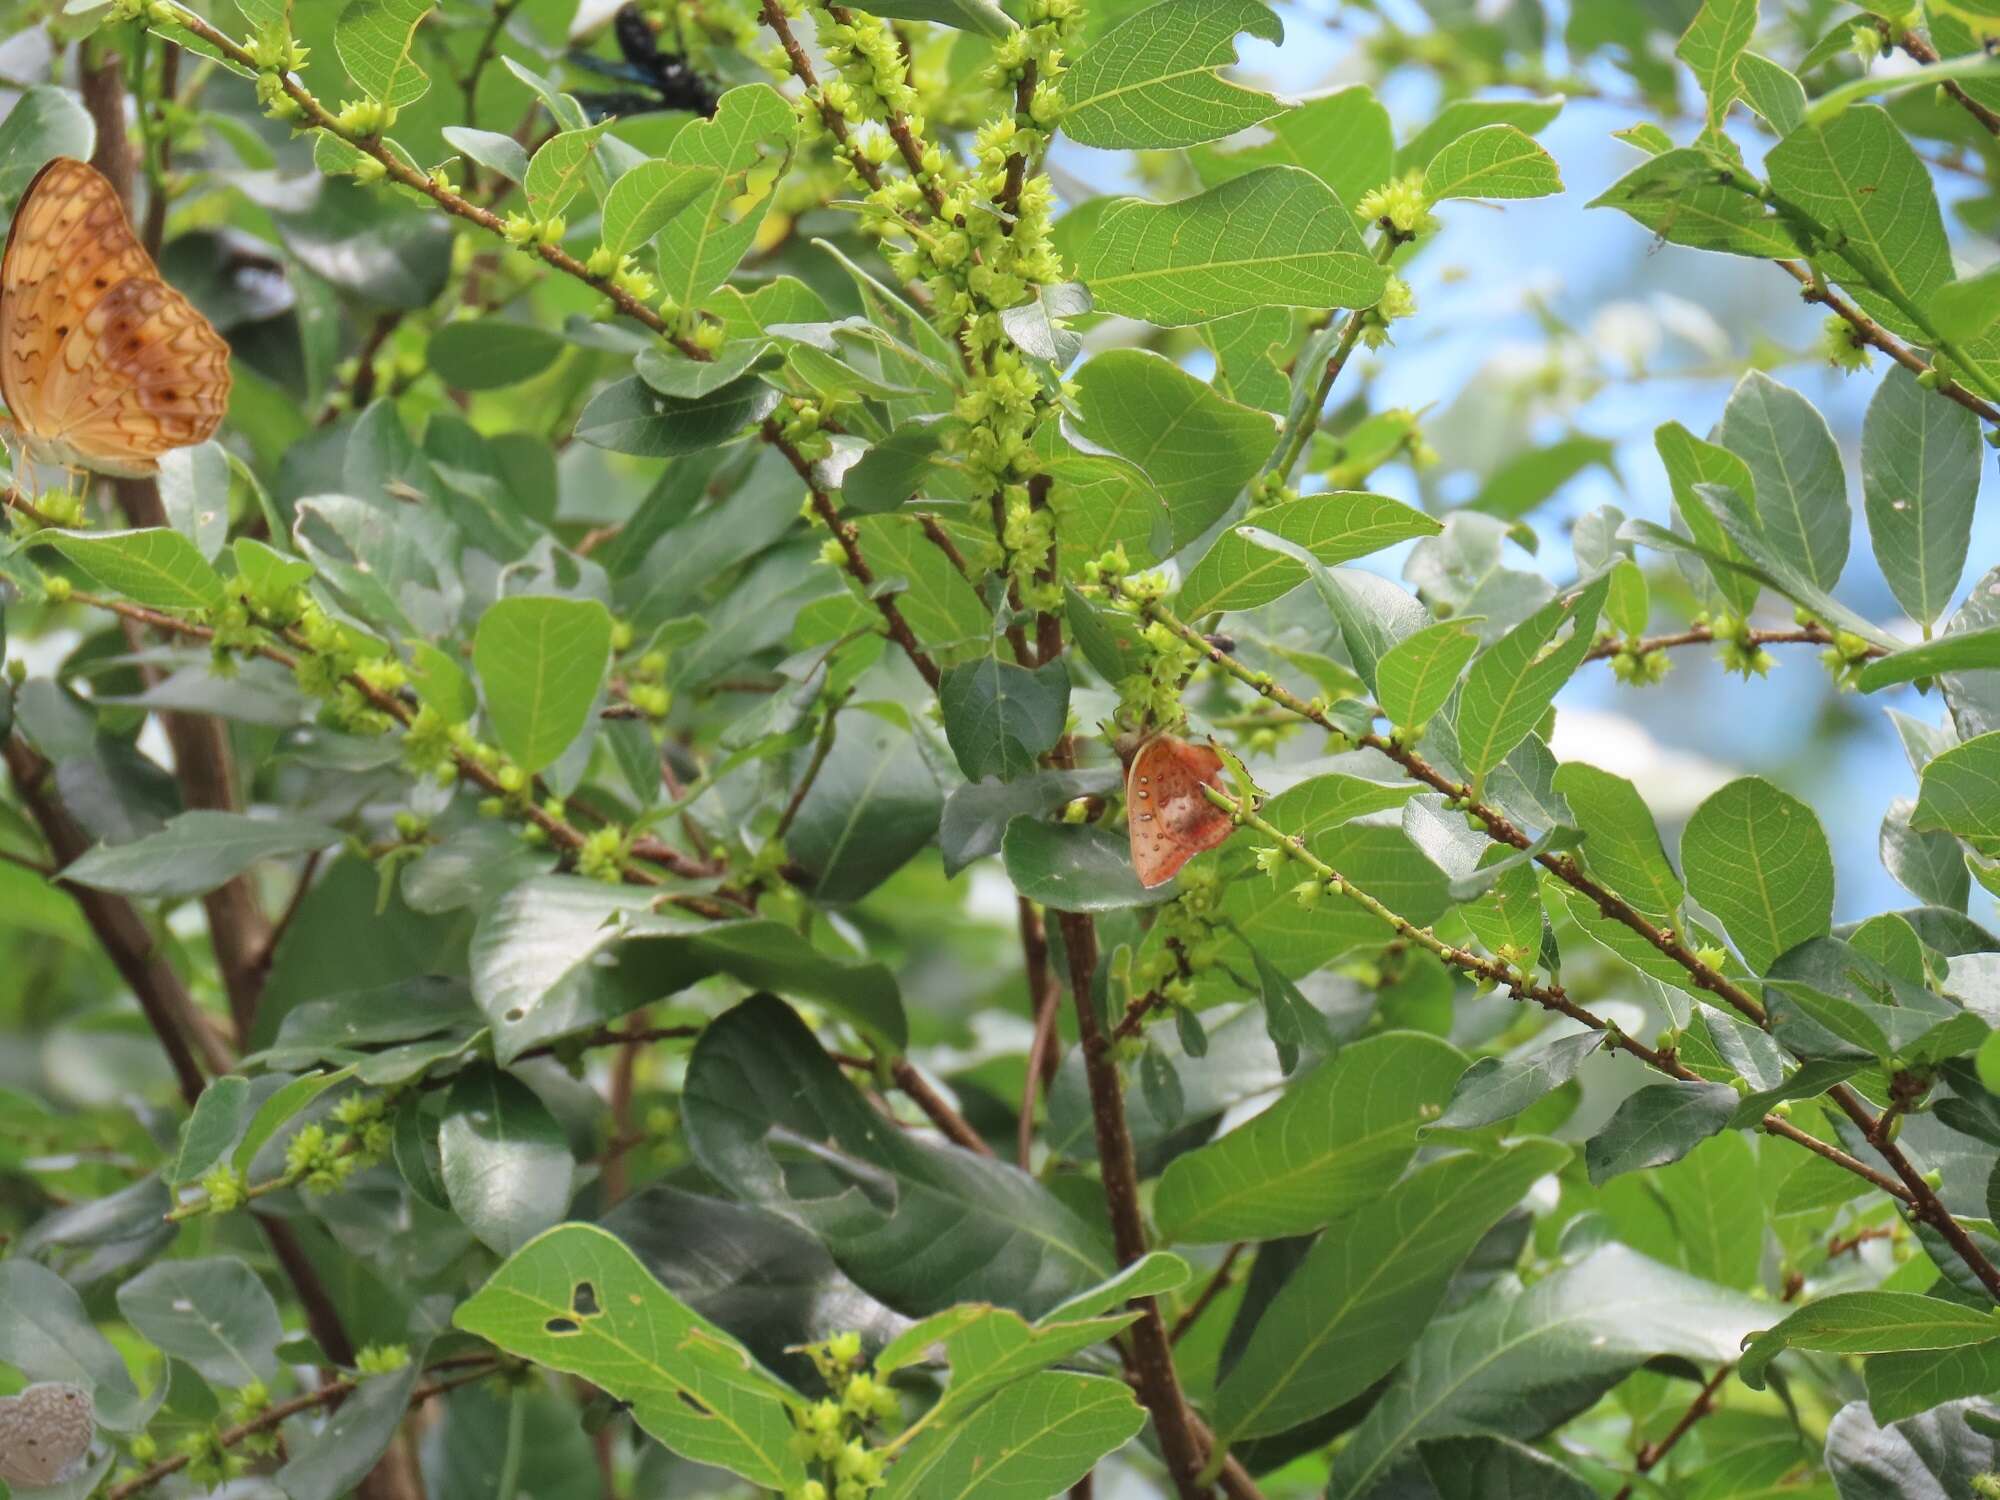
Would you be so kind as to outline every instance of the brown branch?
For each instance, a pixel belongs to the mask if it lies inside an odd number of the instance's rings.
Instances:
[[[839,701],[829,704],[811,756],[799,783],[783,808],[772,835],[773,841],[782,841],[790,830],[804,801],[809,794],[833,749],[836,737],[838,712],[851,693],[841,695]]]
[[[1195,1299],[1177,1318],[1169,1333],[1169,1342],[1176,1345],[1199,1320],[1219,1295],[1231,1285],[1231,1273],[1236,1262],[1247,1247],[1245,1242],[1237,1242],[1230,1247],[1223,1259]]]
[[[357,1379],[343,1377],[285,1402],[277,1403],[251,1419],[218,1433],[215,1441],[224,1448],[234,1448],[250,1437],[275,1430],[285,1421],[314,1409],[338,1405],[361,1384]],[[459,1387],[486,1378],[499,1361],[493,1356],[463,1356],[440,1362],[433,1370],[474,1366],[467,1373],[419,1386],[411,1393],[410,1404],[414,1407]],[[108,1489],[105,1500],[128,1500],[186,1468],[191,1460],[188,1454],[177,1454],[157,1462],[134,1477]]]
[[[1916,352],[1804,266],[1791,260],[1779,259],[1772,263],[1800,284],[1802,300],[1823,305],[1850,325],[1857,340],[1874,348],[1914,374],[1934,378],[1937,393],[1961,405],[1991,425],[2000,426],[2000,409],[1947,377]]]
[[[1039,1092],[1053,1085],[1059,1063],[1057,1029],[1062,989],[1051,968],[1046,929],[1041,913],[1027,897],[1018,896],[1017,913],[1031,1017],[1035,1026],[1027,1063],[1017,1127],[1017,1163],[1024,1171],[1031,1168],[1036,1104]]]
[[[1736,1366],[1732,1363],[1722,1365],[1702,1387],[1696,1397],[1669,1432],[1659,1442],[1646,1444],[1641,1450],[1635,1464],[1636,1475],[1642,1476],[1651,1471],[1695,1424],[1715,1409],[1714,1397]],[[1630,1500],[1637,1478],[1626,1482],[1613,1500]]]
[[[1084,913],[1062,913],[1059,919],[1069,961],[1071,985],[1092,1106],[1093,1126],[1118,1263],[1128,1267],[1146,1254],[1149,1249],[1141,1212],[1135,1152],[1126,1117],[1118,1068],[1096,1013],[1092,987],[1099,954],[1094,922]],[[1206,1457],[1182,1395],[1165,1326],[1156,1297],[1144,1297],[1130,1302],[1140,1315],[1128,1332],[1138,1396],[1151,1415],[1172,1480],[1182,1500],[1205,1500],[1211,1488],[1200,1478]]]
[[[961,1147],[976,1154],[989,1157],[994,1155],[992,1149],[970,1124],[938,1093],[906,1057],[898,1057],[890,1065],[890,1073],[899,1090],[912,1100],[945,1136]]]
[[[184,1101],[192,1108],[206,1084],[196,1051],[214,1074],[226,1073],[235,1064],[232,1054],[205,1022],[184,982],[162,953],[136,906],[121,896],[65,883],[56,878],[77,902],[101,947],[121,974],[166,1053]],[[0,748],[17,791],[59,867],[68,865],[90,849],[93,840],[70,816],[55,795],[52,766],[18,735],[9,735]]]
[[[1834,644],[1834,635],[1816,622],[1796,629],[1746,629],[1740,637],[1746,646],[1759,646],[1774,644]],[[1641,655],[1655,649],[1668,649],[1716,642],[1717,638],[1708,626],[1696,626],[1683,631],[1642,638],[1628,647]],[[1595,643],[1583,658],[1586,662],[1607,659],[1627,650],[1628,646],[1613,637]],[[1886,648],[1868,644],[1867,655],[1872,658],[1887,654]]]
[[[1919,64],[1928,65],[1938,63],[1942,58],[1929,40],[1916,31],[1907,29],[1898,32],[1887,20],[1877,18],[1876,23],[1885,37]],[[1981,104],[1970,96],[1956,80],[1947,80],[1940,86],[1990,134],[2000,137],[2000,114]]]

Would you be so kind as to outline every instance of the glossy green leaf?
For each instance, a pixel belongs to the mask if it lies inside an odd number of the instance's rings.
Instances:
[[[1447,1098],[1465,1063],[1461,1054],[1441,1040],[1413,1033],[1393,1033],[1350,1045],[1295,1084],[1271,1109],[1214,1142],[1175,1159],[1162,1176],[1154,1201],[1154,1217],[1165,1240],[1193,1243],[1272,1238],[1309,1231],[1369,1203],[1399,1175],[1416,1148],[1416,1131]]]
[[[1328,1500],[1361,1500],[1413,1442],[1432,1437],[1471,1432],[1532,1439],[1583,1409],[1646,1360],[1668,1353],[1714,1365],[1735,1359],[1742,1335],[1768,1325],[1771,1305],[1713,1287],[1614,1242],[1553,1273],[1522,1292],[1490,1295],[1429,1325],[1380,1398],[1336,1457]]]
[[[1561,1168],[1570,1150],[1554,1141],[1526,1141],[1489,1155],[1462,1153],[1431,1162],[1328,1226],[1275,1298],[1217,1392],[1215,1424],[1223,1441],[1287,1430],[1356,1396],[1397,1364],[1436,1312],[1452,1274],[1498,1219],[1513,1208],[1536,1180]]]
[[[1891,1423],[1914,1417],[1959,1398],[1983,1396],[2000,1386],[2000,1336],[1986,1342],[1951,1348],[1875,1354],[1863,1363],[1869,1410],[1878,1423]]]
[[[498,600],[481,615],[472,655],[496,737],[522,771],[536,772],[553,763],[582,731],[589,719],[610,661],[612,624],[608,610],[593,600],[522,596]]]
[[[1474,659],[1459,695],[1456,729],[1463,767],[1478,778],[1495,766],[1530,732],[1589,651],[1609,581],[1601,579],[1580,592],[1552,600]]]
[[[1992,731],[1945,751],[1923,767],[1918,803],[1910,819],[1911,827],[1919,831],[1934,830],[1954,834],[1986,857],[2000,857],[2000,731]]]
[[[538,1096],[515,1076],[490,1067],[478,1067],[461,1074],[450,1090],[439,1132],[442,1180],[453,1210],[476,1237],[498,1254],[509,1255],[565,1216],[576,1168],[561,1127]]]
[[[1363,246],[1350,214],[1324,182],[1301,169],[1274,165],[1231,179],[1200,195],[1167,205],[1122,199],[1105,212],[1079,258],[1079,269],[1100,311],[1124,314],[1163,326],[1184,326],[1270,305],[1319,308],[1372,306],[1381,296],[1387,274]]]
[[[675,134],[662,159],[673,166],[701,168],[719,174],[715,183],[657,230],[662,287],[684,307],[698,306],[734,268],[753,243],[769,208],[775,179],[789,159],[797,124],[790,104],[766,83],[736,86],[722,95],[712,119],[693,121]]]
[[[158,1403],[141,1397],[118,1351],[94,1325],[76,1291],[55,1272],[38,1263],[16,1255],[0,1262],[0,1359],[31,1381],[60,1380],[91,1389],[98,1424],[115,1432],[127,1433],[142,1429]]]
[[[908,731],[869,714],[850,712],[841,718],[832,751],[800,806],[786,845],[792,855],[812,877],[816,894],[827,901],[858,900],[893,874],[936,837],[943,799],[932,773]]]
[[[180,814],[159,831],[128,843],[93,848],[66,867],[63,878],[76,884],[126,895],[168,899],[199,895],[219,887],[261,861],[317,851],[339,842],[339,831],[323,824],[296,817],[263,817],[234,813],[199,810]]]
[[[1057,1495],[1092,1470],[1097,1461],[1124,1444],[1145,1424],[1145,1413],[1122,1380],[1047,1370],[1008,1387],[961,1424],[934,1428],[915,1439],[899,1458],[880,1494],[886,1500],[972,1500],[981,1496]]]
[[[1224,398],[1156,353],[1138,350],[1112,350],[1088,359],[1075,375],[1077,413],[1083,436],[1135,465],[1149,479],[1167,506],[1174,546],[1183,545],[1218,520],[1275,447],[1278,434],[1276,418]]]
[[[1676,1162],[1729,1123],[1736,1110],[1738,1095],[1727,1085],[1676,1081],[1644,1085],[1624,1100],[1603,1129],[1586,1144],[1586,1162],[1592,1185],[1597,1186],[1622,1173]]]
[[[949,1145],[932,1145],[886,1121],[850,1082],[789,1007],[767,996],[746,1001],[706,1027],[690,1061],[683,1104],[688,1142],[700,1167],[736,1194],[814,1232],[856,1284],[916,1316],[968,1301],[990,1301],[1037,1317],[1102,1281],[1114,1268],[1100,1234],[1034,1178],[1002,1162]],[[785,1164],[798,1140],[814,1142],[814,1158],[831,1176],[821,1179],[788,1177]],[[872,1197],[865,1184],[893,1187],[885,1198]]]
[[[1644,915],[1668,926],[1678,926],[1683,888],[1666,855],[1651,813],[1632,782],[1585,763],[1572,761],[1557,769],[1554,789],[1565,798],[1586,838],[1579,855],[1587,870]]]
[[[592,169],[598,166],[596,158],[598,144],[610,124],[607,120],[581,129],[565,130],[547,138],[536,150],[521,184],[532,212],[542,221],[563,212],[588,183]]]
[[[1862,438],[1862,481],[1868,522],[1875,555],[1898,602],[1919,625],[1930,626],[1944,613],[1957,586],[1968,551],[1974,504],[1979,486],[1981,447],[1978,421],[1971,412],[1922,388],[1907,370],[1893,366],[1869,406]]]
[[[1753,38],[1758,22],[1757,0],[1706,0],[1677,45],[1675,54],[1693,70],[1707,98],[1707,124],[1711,131],[1719,131],[1732,103],[1741,90],[1735,66]]]
[[[1864,692],[1953,672],[2000,670],[2000,625],[1947,633],[1932,640],[1889,653],[1866,664],[1857,683]]]
[[[1041,755],[1053,747],[1063,732],[1069,710],[1070,684],[1067,668],[1058,661],[1033,670],[989,656],[947,670],[939,687],[939,701],[945,732],[961,770],[971,781],[994,775],[1006,781],[1034,770]]]
[[[1681,860],[1689,889],[1702,906],[1719,918],[1752,970],[1761,974],[1787,949],[1829,931],[1834,897],[1834,869],[1826,837],[1812,809],[1759,777],[1741,777],[1714,793],[1694,812],[1682,837]]]
[[[1062,132],[1083,145],[1112,149],[1183,147],[1233,134],[1283,111],[1283,102],[1220,77],[1218,70],[1236,62],[1235,35],[1241,31],[1281,44],[1284,30],[1277,16],[1257,0],[1232,0],[1218,5],[1199,0],[1161,0],[1122,21],[1080,56],[1063,75]]]
[[[1159,904],[1179,894],[1173,881],[1151,889],[1141,886],[1132,865],[1128,839],[1121,833],[1094,825],[1054,823],[1031,817],[1015,817],[1007,826],[1001,846],[1008,876],[1019,894],[1058,911],[1100,911]]]
[[[1437,534],[1442,528],[1436,520],[1390,497],[1364,492],[1333,492],[1308,495],[1249,513],[1245,519],[1258,528],[1300,546],[1328,567],[1362,557],[1407,539]],[[1175,607],[1190,617],[1217,611],[1254,609],[1278,599],[1308,580],[1305,568],[1284,555],[1256,545],[1232,528],[1223,532],[1184,577]]]
[[[672,1451],[734,1473],[761,1487],[786,1491],[802,1483],[806,1472],[791,1443],[799,1397],[757,1363],[742,1345],[666,1290],[624,1244],[596,1225],[572,1224],[555,1227],[520,1247],[478,1292],[455,1309],[453,1325],[537,1364],[581,1377],[628,1406],[637,1426]]]
[[[1766,1368],[1777,1354],[1788,1348],[1850,1353],[1950,1349],[2000,1339],[2000,1316],[1939,1298],[1895,1291],[1865,1291],[1832,1295],[1802,1307],[1762,1333],[1746,1347],[1737,1374],[1753,1389],[1764,1389]]]
[[[1427,1128],[1472,1130],[1511,1119],[1574,1077],[1583,1060],[1604,1044],[1600,1033],[1584,1030],[1546,1043],[1537,1042],[1519,1056],[1480,1058],[1457,1081],[1443,1113]]]
[[[500,389],[531,379],[551,366],[567,346],[558,336],[533,325],[482,318],[446,323],[432,335],[426,356],[433,370],[450,386],[464,390]]]
[[[755,376],[747,376],[698,397],[680,398],[663,395],[637,376],[618,381],[595,394],[577,419],[576,437],[611,451],[645,457],[689,456],[731,440],[774,409],[780,394]]]

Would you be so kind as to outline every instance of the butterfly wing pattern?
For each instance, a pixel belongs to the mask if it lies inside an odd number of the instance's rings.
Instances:
[[[48,1382],[31,1386],[15,1396],[0,1400],[0,1476],[11,1488],[30,1490],[50,1487],[68,1478],[87,1455],[94,1433],[94,1406],[89,1391],[69,1383]]]
[[[1193,745],[1169,733],[1153,735],[1137,750],[1126,775],[1127,813],[1133,866],[1142,885],[1150,889],[1171,879],[1190,858],[1223,842],[1234,828],[1229,815],[1209,802],[1201,790],[1204,785],[1219,787],[1223,761],[1214,748]]]
[[[111,184],[85,162],[56,157],[35,176],[19,204],[0,265],[0,390],[33,459],[119,475],[150,476],[161,453],[208,439],[222,420],[231,384],[228,346],[205,317],[163,280],[135,236]]]

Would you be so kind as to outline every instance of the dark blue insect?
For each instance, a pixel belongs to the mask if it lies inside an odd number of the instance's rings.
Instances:
[[[588,70],[638,87],[620,91],[578,91],[574,95],[593,119],[672,110],[689,111],[709,118],[715,114],[717,95],[713,84],[690,66],[684,54],[662,50],[654,27],[634,5],[626,4],[615,15],[613,31],[624,62],[614,62],[583,53],[571,53],[571,61]]]

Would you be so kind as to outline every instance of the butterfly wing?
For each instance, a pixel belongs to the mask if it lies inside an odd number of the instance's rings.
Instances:
[[[206,319],[164,282],[134,235],[113,189],[95,169],[80,161],[59,157],[41,169],[21,200],[0,265],[0,391],[25,435],[61,447],[81,462],[111,473],[151,474],[160,452],[208,438],[219,424],[229,390],[228,348]]]
[[[17,1396],[0,1401],[0,1475],[10,1486],[26,1489],[46,1488],[63,1480],[87,1454],[94,1434],[94,1408],[89,1391],[63,1382],[32,1385]]]
[[[0,264],[0,388],[18,425],[33,436],[53,436],[44,390],[61,345],[86,312],[112,287],[131,277],[156,275],[153,265],[132,234],[116,196],[106,180],[86,163],[58,156],[37,173],[19,203]]]
[[[1234,828],[1229,815],[1211,804],[1202,793],[1203,785],[1220,786],[1221,756],[1211,747],[1192,745],[1176,736],[1160,733],[1147,741],[1134,757],[1127,774],[1127,815],[1133,865],[1142,885],[1150,889],[1171,879],[1193,857],[1224,842]]]
[[[161,453],[206,440],[221,423],[231,385],[227,347],[206,319],[180,294],[158,278],[131,278],[110,288],[65,339],[46,388],[56,423],[55,436],[85,461],[108,472],[151,473]]]

